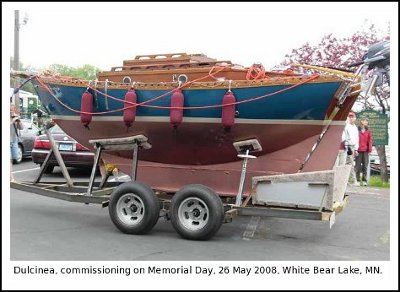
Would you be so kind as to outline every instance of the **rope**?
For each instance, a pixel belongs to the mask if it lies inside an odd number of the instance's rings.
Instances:
[[[17,94],[22,87],[28,82],[37,76],[34,75],[28,78],[24,81],[17,87],[14,90],[11,96],[10,97],[10,103],[12,100],[13,95]]]
[[[170,94],[179,89],[181,89],[188,86],[193,83],[196,83],[201,80],[211,77],[215,79],[214,75],[220,72],[226,68],[226,67],[217,66],[213,66],[210,70],[207,75],[187,82],[182,85],[181,83],[177,83],[179,84],[177,88],[160,95],[148,100],[141,103],[139,103],[125,102],[136,106],[144,106],[147,104],[162,98]],[[103,93],[95,88],[91,87],[89,83],[89,88],[90,88],[94,91],[119,102],[120,102],[124,103],[125,101],[112,96],[107,94],[108,93]],[[212,73],[215,67],[219,69],[216,72]]]
[[[253,80],[264,79],[266,76],[266,72],[264,66],[261,64],[253,64],[248,70],[247,74],[246,75],[246,80]]]
[[[47,85],[40,80],[40,78],[36,78],[37,80],[43,88],[47,90],[53,97],[53,98],[63,106],[73,112],[81,114],[81,113],[85,114],[96,115],[100,115],[109,113],[118,112],[124,110],[124,107],[123,109],[111,110],[103,112],[86,112],[74,109],[70,107],[64,103],[58,98],[57,97]]]
[[[130,108],[137,106],[144,106],[149,103],[155,101],[172,93],[176,90],[182,88],[186,87],[191,84],[207,78],[211,77],[215,79],[214,75],[215,75],[224,70],[228,66],[213,66],[210,70],[207,75],[187,82],[183,85],[179,85],[177,88],[160,95],[148,100],[141,103],[134,103],[122,100],[107,94],[107,92],[102,93],[102,92],[91,86],[89,81],[88,87],[94,91],[119,102],[131,104],[132,106],[125,107],[117,110],[110,110],[103,112],[91,113],[83,112],[73,109],[66,105],[53,94],[50,88],[40,81],[40,82],[58,102],[67,108],[74,112],[80,113],[95,114],[104,114],[121,111]],[[213,72],[215,68],[217,68],[216,72]],[[36,78],[39,80],[39,77]]]
[[[87,114],[98,115],[110,113],[117,112],[134,107],[141,106],[150,108],[165,109],[173,109],[190,110],[203,109],[216,108],[220,108],[228,106],[237,105],[251,102],[275,95],[283,92],[288,91],[294,88],[309,82],[319,77],[319,74],[313,74],[308,78],[290,86],[286,88],[281,89],[271,93],[248,99],[232,103],[211,105],[203,106],[181,107],[160,106],[152,105],[148,105],[148,103],[156,100],[162,97],[172,93],[176,89],[167,92],[149,100],[141,103],[135,103],[119,99],[109,95],[106,95],[109,97],[120,102],[125,103],[132,104],[129,106],[119,109],[106,111],[104,112],[85,112],[74,109],[70,107],[64,103],[52,92],[50,88],[37,77],[38,82],[62,105],[68,109],[76,113],[82,113]],[[199,78],[195,80],[207,78],[208,76]],[[91,87],[90,87],[91,89],[100,93],[102,93]],[[185,87],[188,82],[183,85],[179,88]]]
[[[232,103],[220,104],[204,106],[181,107],[156,106],[154,105],[147,105],[145,106],[151,108],[166,109],[177,109],[190,110],[203,109],[216,108],[242,104],[251,102],[275,95],[287,91],[304,84],[309,82],[319,77],[319,74],[314,74],[307,79],[291,86],[286,88],[281,89],[271,93],[252,98]]]
[[[344,88],[342,94],[343,94],[342,98],[339,98],[338,102],[335,106],[335,107],[326,121],[327,121],[327,123],[318,137],[316,141],[312,147],[306,158],[303,162],[298,170],[298,172],[302,172],[302,171],[306,164],[310,159],[312,155],[319,145],[319,144],[323,138],[331,124],[333,120],[336,116],[340,109],[342,104],[349,94],[351,92],[347,92],[350,87],[351,89],[351,84],[356,82],[357,79],[360,73],[360,71],[359,71],[355,74],[353,74],[353,78],[352,82],[348,84],[346,88]],[[332,69],[327,69],[330,70]],[[344,98],[343,100],[341,99]]]

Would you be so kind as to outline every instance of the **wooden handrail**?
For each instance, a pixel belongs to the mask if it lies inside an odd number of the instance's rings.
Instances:
[[[135,58],[135,60],[139,60],[144,58],[149,59],[157,59],[157,57],[160,57],[173,58],[173,56],[178,56],[174,58],[183,57],[187,57],[189,56],[185,53],[170,53],[166,54],[160,54],[142,55],[137,55]]]
[[[111,68],[111,71],[115,71],[118,69],[123,69],[120,71],[131,70],[136,70],[157,69],[159,70],[166,69],[191,68],[196,67],[202,67],[213,66],[219,63],[223,63],[232,64],[231,61],[214,61],[210,62],[188,62],[170,63],[166,63],[162,64],[162,63],[140,64],[134,64],[130,65],[124,64],[124,66],[120,66],[114,67]]]

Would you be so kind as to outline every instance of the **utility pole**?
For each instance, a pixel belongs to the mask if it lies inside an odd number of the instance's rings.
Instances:
[[[27,24],[28,20],[28,16],[26,13],[22,23],[20,23],[19,18],[19,10],[15,10],[15,15],[14,36],[14,62],[13,67],[15,71],[19,71],[20,69],[19,46],[19,33],[20,29],[22,26]],[[14,98],[15,98],[14,102],[15,108],[17,114],[20,114],[20,104],[19,93],[16,93]],[[19,86],[20,82],[19,78],[16,78],[14,84],[15,88]]]
[[[14,70],[19,70],[19,31],[20,27],[19,18],[19,10],[15,10],[15,18],[14,37]]]
[[[14,66],[13,66],[15,71],[18,71],[20,67],[19,66],[19,31],[20,27],[19,18],[19,10],[15,10],[15,15],[14,36]],[[20,112],[20,106],[19,93],[16,93],[14,99],[15,97],[14,102],[16,113],[19,114]],[[19,86],[19,81],[18,77],[15,81],[14,86],[17,87]]]

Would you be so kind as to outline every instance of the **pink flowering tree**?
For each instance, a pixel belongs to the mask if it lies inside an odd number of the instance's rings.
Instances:
[[[360,62],[370,46],[379,42],[390,39],[389,32],[389,26],[386,33],[377,30],[373,24],[367,24],[364,29],[355,33],[350,36],[341,38],[336,37],[332,34],[325,35],[318,44],[314,45],[307,43],[297,49],[293,49],[291,53],[286,55],[284,61],[279,65],[283,67],[289,67],[293,64],[307,64],[348,71],[353,71],[357,68],[349,68],[350,64]],[[390,90],[387,81],[374,89],[368,97],[365,93],[373,72],[371,71],[362,72],[363,81],[362,86],[364,91],[360,94],[355,107],[363,110],[368,109],[374,109],[386,114],[390,113]],[[381,179],[387,183],[389,177],[388,173],[385,148],[384,144],[376,147],[380,159]],[[296,67],[296,71],[304,71],[309,70]]]
[[[281,65],[286,66],[297,63],[309,64],[326,67],[333,67],[338,69],[349,70],[348,65],[361,61],[364,55],[370,46],[381,41],[390,39],[389,32],[385,33],[377,30],[374,24],[365,24],[368,26],[361,30],[347,37],[339,38],[332,34],[328,34],[322,37],[321,41],[315,45],[311,45],[308,43],[297,49],[293,49],[291,53],[285,55],[285,58]]]

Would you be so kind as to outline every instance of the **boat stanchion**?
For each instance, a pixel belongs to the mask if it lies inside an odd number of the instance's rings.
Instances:
[[[245,154],[238,154],[238,157],[243,159],[242,170],[240,180],[239,188],[235,203],[236,206],[240,206],[242,202],[242,196],[245,179],[246,175],[247,165],[249,159],[255,159],[256,157],[257,156],[249,155],[250,150],[248,149],[247,149]]]
[[[94,160],[94,164],[92,168],[91,174],[87,191],[87,196],[91,196],[94,184],[97,167],[99,164],[101,153],[103,149],[103,146],[99,143],[95,143],[96,147],[96,152]]]
[[[248,159],[255,159],[256,157],[257,156],[249,155],[250,151],[255,152],[262,151],[262,149],[261,145],[257,139],[248,139],[250,140],[237,141],[233,143],[234,148],[235,148],[238,153],[238,157],[242,159],[243,159],[242,170],[240,180],[239,188],[235,203],[236,206],[240,206],[242,203],[242,196],[244,185],[246,175]]]
[[[95,178],[95,174],[98,166],[101,154],[104,151],[129,150],[133,150],[131,180],[136,181],[138,159],[139,149],[149,149],[152,147],[148,140],[147,136],[141,135],[135,135],[135,136],[120,138],[98,139],[93,140],[89,140],[89,143],[94,144],[96,149],[95,161],[93,166],[88,188],[87,193],[88,196],[91,196]],[[102,187],[104,186],[108,178],[106,174],[102,181],[100,185]]]
[[[135,140],[132,146],[133,146],[133,151],[132,156],[133,154],[132,161],[132,168],[131,179],[132,181],[136,181],[137,176],[137,172],[139,153],[139,148],[140,142],[138,142]]]

